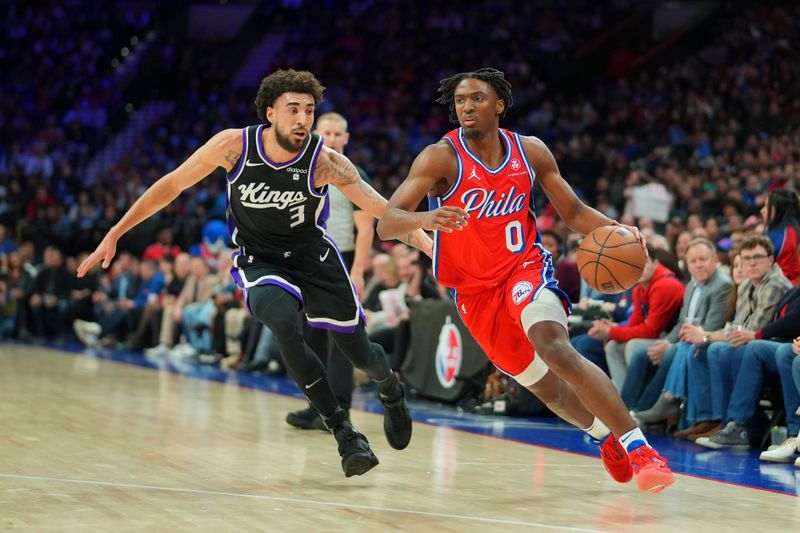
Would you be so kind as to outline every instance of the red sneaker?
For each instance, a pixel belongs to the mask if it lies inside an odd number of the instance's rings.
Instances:
[[[674,476],[668,465],[666,460],[654,449],[648,445],[644,445],[632,451],[629,455],[632,466],[637,475],[637,484],[639,489],[653,493],[659,492],[674,482]]]
[[[605,468],[612,478],[616,481],[622,483],[627,483],[632,479],[634,472],[627,453],[613,434],[609,434],[609,436],[601,443],[600,448],[601,457]]]

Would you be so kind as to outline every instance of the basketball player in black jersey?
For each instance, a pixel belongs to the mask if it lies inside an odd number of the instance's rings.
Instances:
[[[337,247],[327,235],[325,227],[328,210],[327,186],[335,185],[347,198],[378,219],[388,202],[361,178],[353,164],[344,155],[324,146],[318,135],[310,133],[316,105],[322,100],[324,88],[309,71],[280,70],[262,79],[255,102],[261,125],[225,130],[213,136],[180,166],[157,181],[141,196],[77,269],[81,278],[97,264],[109,268],[120,236],[170,203],[183,191],[222,166],[227,170],[228,226],[235,246],[233,278],[243,290],[248,308],[253,315],[273,331],[289,373],[319,413],[337,441],[345,476],[361,475],[379,463],[365,437],[354,429],[332,392],[323,365],[303,339],[303,325],[306,320],[311,326],[330,330],[335,343],[350,360],[376,382],[384,409],[384,431],[389,444],[396,449],[404,449],[410,441],[412,426],[401,385],[393,373],[382,347],[370,342],[365,331],[362,310]],[[401,240],[431,254],[432,240],[421,230],[405,235]]]

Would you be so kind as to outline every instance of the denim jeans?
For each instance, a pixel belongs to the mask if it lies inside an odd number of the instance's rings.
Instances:
[[[723,425],[730,420],[727,416],[728,407],[739,371],[743,355],[748,345],[743,345],[736,347],[727,342],[714,342],[708,348],[707,355],[711,389],[712,409],[713,419],[721,420]]]
[[[782,343],[777,349],[775,353],[775,364],[779,373],[784,400],[788,430],[790,436],[796,436],[800,430],[800,415],[796,414],[800,404],[800,357],[795,354],[791,347],[791,343]]]
[[[663,390],[675,397],[687,399],[688,393],[688,370],[689,360],[694,356],[697,346],[693,344],[680,342],[674,345],[675,353],[667,375]]]
[[[209,301],[202,303],[195,303],[184,306],[182,323],[187,340],[189,344],[200,352],[207,352],[211,350],[211,318],[216,309],[213,301]]]
[[[715,420],[712,410],[712,403],[711,382],[707,354],[707,345],[702,345],[697,347],[692,355],[688,360],[687,386],[688,390],[687,397],[687,409],[686,418],[691,421],[696,422]]]
[[[647,348],[639,348],[635,350],[629,363],[627,372],[621,392],[621,396],[627,407],[635,411],[642,411],[650,409],[658,399],[664,387],[677,350],[677,345],[671,345],[665,352],[659,365],[654,365],[647,354]]]

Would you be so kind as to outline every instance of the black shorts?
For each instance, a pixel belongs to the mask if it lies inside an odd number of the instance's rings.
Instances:
[[[234,265],[231,270],[234,281],[244,291],[247,304],[250,310],[249,292],[252,288],[263,285],[274,285],[283,289],[298,299],[310,326],[344,332],[353,332],[364,317],[360,303],[341,254],[332,240],[326,237],[311,246],[284,251],[279,254],[268,256],[248,255],[244,249],[233,253]]]

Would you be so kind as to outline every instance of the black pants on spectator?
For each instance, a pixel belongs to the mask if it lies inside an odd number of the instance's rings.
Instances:
[[[31,306],[31,313],[33,317],[34,327],[34,334],[40,336],[47,338],[55,338],[64,335],[67,331],[69,321],[68,300],[59,300],[55,306],[49,307],[45,305]]]

